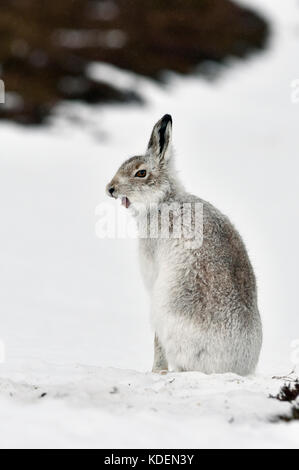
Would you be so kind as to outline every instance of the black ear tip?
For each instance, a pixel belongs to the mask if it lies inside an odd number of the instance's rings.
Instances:
[[[170,114],[165,114],[162,118],[161,120],[162,122],[165,126],[170,122],[172,125],[172,118]]]

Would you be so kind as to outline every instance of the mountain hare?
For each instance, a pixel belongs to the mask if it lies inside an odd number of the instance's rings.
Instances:
[[[135,215],[140,233],[140,259],[143,278],[150,295],[151,305],[151,319],[155,334],[153,372],[167,370],[169,364],[175,371],[200,371],[204,373],[219,373],[232,372],[243,375],[253,372],[257,364],[262,342],[262,328],[258,309],[255,277],[244,245],[240,236],[227,218],[209,203],[186,192],[177,179],[174,169],[171,145],[172,120],[170,115],[165,115],[154,126],[145,155],[132,157],[123,163],[107,187],[108,196],[121,199],[122,204]],[[200,216],[196,224],[196,210]],[[165,219],[168,233],[165,237]]]

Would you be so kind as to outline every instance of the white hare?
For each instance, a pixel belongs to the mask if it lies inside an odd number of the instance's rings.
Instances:
[[[123,163],[107,187],[108,194],[115,198],[121,197],[124,206],[133,210],[140,232],[140,253],[141,269],[151,302],[151,319],[155,334],[155,342],[153,371],[167,370],[169,364],[175,371],[200,371],[204,373],[219,373],[232,372],[243,375],[253,372],[258,361],[262,342],[262,327],[258,309],[255,277],[244,245],[240,236],[227,218],[209,203],[186,192],[177,179],[174,169],[171,145],[172,120],[170,115],[166,115],[154,126],[146,153],[141,156],[134,156]],[[200,243],[188,245],[186,231],[181,230],[180,236],[174,233],[174,226],[187,228]],[[147,224],[152,219],[153,207],[157,208],[156,215],[158,229],[152,236]],[[160,231],[164,222],[160,215],[165,213],[165,207],[169,209],[167,221],[169,232],[168,238]],[[197,205],[202,208],[202,224],[197,228],[195,221],[195,209]],[[184,219],[183,211],[190,206],[189,218]]]

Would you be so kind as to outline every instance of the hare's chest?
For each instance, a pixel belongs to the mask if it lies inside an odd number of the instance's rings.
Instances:
[[[156,241],[149,239],[141,239],[139,246],[139,259],[141,272],[143,280],[147,289],[151,291],[157,276],[158,267],[157,266],[157,256],[156,254],[157,250]]]

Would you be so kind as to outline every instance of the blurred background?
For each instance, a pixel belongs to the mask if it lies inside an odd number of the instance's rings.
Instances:
[[[299,338],[298,291],[298,128],[299,106],[292,98],[292,82],[298,78],[299,5],[297,0],[235,0],[61,0],[57,3],[38,0],[2,0],[0,18],[0,77],[5,83],[5,104],[0,104],[0,205],[1,221],[0,244],[0,337],[6,345],[6,371],[52,362],[58,364],[73,363],[150,370],[152,358],[152,334],[149,323],[149,303],[139,276],[136,240],[97,239],[95,229],[97,221],[96,206],[106,200],[105,186],[124,159],[145,149],[153,125],[165,112],[173,115],[177,168],[187,189],[212,203],[229,216],[244,238],[257,275],[260,309],[263,320],[265,340],[259,370],[275,374],[291,370],[291,340]]]
[[[112,80],[96,80],[90,72],[90,65],[94,62],[108,63],[137,74],[161,80],[164,71],[169,70],[187,74],[208,61],[219,63],[230,57],[246,57],[251,52],[264,47],[268,34],[268,23],[250,9],[238,5],[228,0],[172,0],[168,2],[156,0],[63,0],[58,3],[39,0],[3,0],[1,8],[0,31],[1,43],[0,58],[2,78],[7,85],[8,103],[1,111],[1,116],[26,124],[41,124],[54,110],[56,105],[63,100],[78,100],[88,103],[143,101],[143,97],[132,87],[123,92]]]

